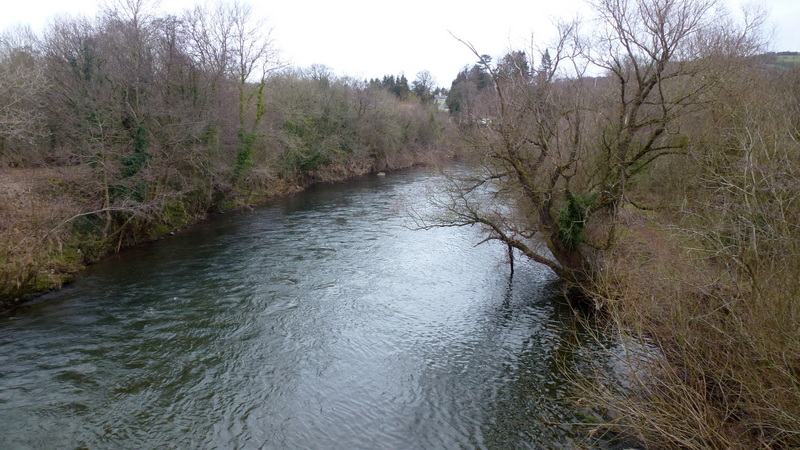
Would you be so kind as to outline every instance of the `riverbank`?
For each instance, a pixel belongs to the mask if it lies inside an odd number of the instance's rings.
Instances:
[[[104,208],[102,194],[90,186],[96,175],[90,167],[83,165],[30,168],[5,168],[0,171],[0,287],[0,309],[8,309],[40,295],[62,287],[88,266],[113,253],[173,235],[215,213],[251,207],[280,197],[298,193],[319,182],[335,182],[379,171],[371,165],[366,164],[357,166],[324,168],[316,172],[265,183],[254,183],[219,198],[207,207],[199,210],[174,202],[162,211],[131,212],[132,221],[113,221],[110,228],[105,228],[105,216],[111,208]],[[395,162],[391,167],[381,167],[382,171],[398,170],[420,164],[429,164],[453,155],[441,152],[435,155]],[[133,220],[144,222],[132,227]]]
[[[797,244],[786,236],[797,231],[789,214],[767,216],[762,208],[757,216],[760,226],[769,220],[769,226],[756,230],[764,235],[747,236],[745,251],[756,247],[760,254],[750,254],[731,244],[731,221],[721,214],[705,216],[700,228],[698,215],[690,219],[666,210],[640,212],[628,207],[619,213],[619,242],[604,255],[593,291],[605,333],[598,334],[598,341],[614,335],[614,343],[589,352],[591,361],[616,360],[613,365],[598,363],[575,383],[579,404],[603,418],[593,432],[632,436],[650,448],[797,448],[800,425],[800,312],[797,301]],[[767,242],[766,233],[782,238]],[[780,251],[770,245],[780,241]]]

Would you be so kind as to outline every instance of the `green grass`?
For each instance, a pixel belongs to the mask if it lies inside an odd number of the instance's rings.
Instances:
[[[800,64],[800,55],[777,55],[777,60],[779,63],[783,63]]]
[[[774,64],[780,67],[789,68],[800,66],[800,54],[795,55],[776,55],[775,63]]]

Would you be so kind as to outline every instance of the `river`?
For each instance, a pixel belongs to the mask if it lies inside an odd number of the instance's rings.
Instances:
[[[570,309],[560,305],[557,283],[548,269],[518,260],[513,278],[509,276],[505,248],[493,243],[475,246],[482,236],[473,228],[414,230],[406,209],[425,208],[425,189],[439,176],[435,170],[423,168],[314,187],[305,192],[250,211],[218,216],[172,238],[108,258],[67,287],[0,316],[0,448],[309,448],[314,449],[561,448],[580,440],[566,424],[578,421],[565,399],[567,385],[557,365],[570,358],[575,339]]]

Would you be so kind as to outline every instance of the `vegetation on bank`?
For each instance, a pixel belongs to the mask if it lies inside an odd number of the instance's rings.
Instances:
[[[610,325],[629,353],[619,359],[623,378],[606,370],[593,371],[594,379],[584,380],[586,397],[599,407],[620,413],[613,426],[638,436],[654,448],[795,448],[800,446],[800,251],[800,189],[800,109],[800,69],[785,72],[755,64],[728,73],[710,110],[694,116],[686,158],[660,162],[637,188],[636,199],[654,208],[646,214],[630,212],[626,234],[605,257],[594,286],[595,297],[603,304]]]
[[[435,197],[442,214],[425,220],[424,226],[481,226],[488,237],[552,269],[580,299],[599,312],[605,336],[619,337],[597,361],[615,360],[575,380],[577,404],[599,418],[591,432],[633,435],[650,448],[798,448],[800,442],[800,216],[800,68],[782,55],[765,55],[759,30],[765,15],[752,9],[737,19],[711,0],[601,0],[592,2],[594,17],[588,35],[579,21],[559,23],[557,40],[540,49],[510,52],[496,61],[465,42],[479,61],[458,75],[447,101],[482,173],[449,180],[449,187]]]
[[[39,37],[24,28],[7,31],[0,40],[0,117],[0,210],[0,304],[12,304],[60,285],[83,266],[110,252],[162,236],[201,219],[210,211],[230,209],[301,189],[310,184],[433,161],[444,156],[443,138],[447,122],[429,101],[431,84],[416,84],[401,96],[387,86],[335,76],[319,65],[302,71],[282,65],[266,25],[252,16],[249,7],[238,2],[196,7],[177,17],[159,15],[141,2],[121,2],[95,18],[59,19]]]

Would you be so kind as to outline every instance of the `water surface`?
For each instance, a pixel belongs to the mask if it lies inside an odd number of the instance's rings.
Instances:
[[[539,266],[518,262],[513,279],[509,277],[505,248],[496,244],[473,245],[481,239],[476,229],[452,228],[422,231],[409,228],[407,205],[424,208],[426,186],[439,175],[431,169],[421,169],[315,188],[253,211],[220,216],[178,236],[110,258],[65,289],[0,316],[0,448],[388,448],[559,448],[572,444],[569,428],[553,424],[577,421],[563,400],[565,387],[556,365],[572,351],[571,314],[553,298],[558,296],[553,274]]]

